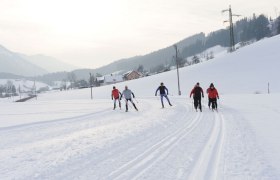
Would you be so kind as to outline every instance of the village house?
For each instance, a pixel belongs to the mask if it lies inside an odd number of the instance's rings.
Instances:
[[[141,77],[142,77],[142,73],[138,72],[133,70],[134,71],[130,71],[124,74],[123,76],[125,80],[128,80],[137,79]]]

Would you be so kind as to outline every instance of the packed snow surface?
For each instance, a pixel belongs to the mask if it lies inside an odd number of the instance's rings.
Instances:
[[[278,49],[280,42],[280,35],[243,48],[231,54],[227,54],[197,65],[180,69],[180,78],[182,95],[178,97],[176,70],[115,85],[121,92],[126,84],[133,91],[136,97],[134,101],[140,111],[136,111],[130,103],[128,112],[124,111],[124,103],[122,99],[122,109],[113,110],[113,103],[111,99],[112,85],[92,89],[94,99],[90,100],[90,89],[46,93],[39,95],[38,99],[20,103],[5,101],[0,101],[0,179],[55,179],[132,180],[136,179],[163,180],[203,179],[222,180],[264,179],[275,180],[280,179],[280,132],[280,107],[278,103],[280,96],[279,74],[280,60],[280,53]],[[196,112],[192,105],[193,101],[188,95],[196,82],[200,82],[204,92],[212,81],[220,93],[220,98],[218,102],[218,111],[213,111],[208,108],[207,94],[202,101],[202,112]],[[169,106],[165,100],[165,108],[161,108],[159,96],[155,96],[155,91],[160,82],[164,82],[169,91],[169,97],[173,106]],[[270,94],[268,94],[268,82],[270,86]]]

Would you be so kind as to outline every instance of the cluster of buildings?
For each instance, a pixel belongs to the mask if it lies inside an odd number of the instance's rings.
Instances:
[[[129,80],[137,79],[144,76],[142,73],[134,70],[132,71],[126,72],[125,74],[121,75],[114,74],[102,76],[103,77],[97,77],[96,80],[100,85],[105,85],[117,83]]]

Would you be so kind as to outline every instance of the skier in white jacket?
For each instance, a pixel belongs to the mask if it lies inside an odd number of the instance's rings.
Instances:
[[[126,104],[126,113],[128,110],[128,101],[130,101],[133,105],[136,111],[138,111],[138,110],[135,104],[132,99],[132,95],[134,99],[135,97],[135,96],[133,92],[129,89],[127,88],[129,87],[125,86],[125,90],[123,91],[120,99],[122,99],[123,95],[124,96]]]

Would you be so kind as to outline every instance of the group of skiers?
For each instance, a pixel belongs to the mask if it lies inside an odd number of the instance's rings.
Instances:
[[[194,106],[196,112],[198,107],[200,111],[202,111],[201,98],[201,97],[204,98],[204,95],[203,90],[200,86],[199,81],[192,90],[190,94],[190,99],[193,94]],[[217,111],[217,99],[219,99],[219,95],[217,89],[215,88],[213,83],[211,83],[209,87],[206,91],[206,92],[208,95],[208,107],[211,108],[212,108],[212,110],[216,109]]]
[[[132,95],[134,99],[135,97],[135,96],[133,92],[129,89],[128,90],[128,86],[125,86],[125,90],[121,93],[119,91],[114,85],[113,87],[112,93],[111,97],[113,101],[114,99],[114,111],[116,107],[116,101],[120,102],[119,103],[119,107],[121,110],[121,101],[120,101],[122,98],[124,96],[126,104],[126,113],[128,110],[128,101],[130,101],[133,105],[136,111],[138,111],[138,110],[135,104],[132,99]]]
[[[128,110],[128,101],[130,101],[137,112],[138,110],[135,104],[132,99],[132,97],[135,98],[135,96],[133,92],[126,86],[125,85],[125,90],[121,93],[114,85],[113,88],[111,96],[112,100],[114,100],[114,109],[113,107],[114,111],[116,107],[116,103],[118,100],[119,107],[121,110],[121,100],[123,96],[125,98],[126,108],[126,113]],[[201,98],[205,98],[204,97],[203,89],[200,86],[199,82],[197,82],[194,88],[191,90],[190,97],[193,96],[193,102],[195,110],[200,109],[198,110],[202,111]],[[208,95],[208,105],[209,109],[212,108],[212,110],[217,110],[217,99],[219,99],[219,95],[217,89],[215,88],[213,83],[212,82],[206,92]],[[167,95],[168,95],[168,90],[164,85],[163,83],[160,83],[160,86],[156,89],[155,96],[157,96],[157,92],[159,91],[161,100],[162,108],[164,108],[163,96],[167,101],[171,107],[172,105]]]

